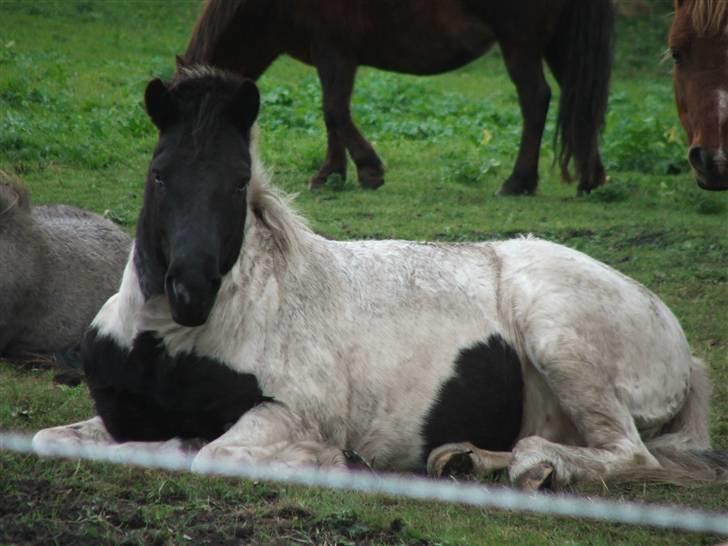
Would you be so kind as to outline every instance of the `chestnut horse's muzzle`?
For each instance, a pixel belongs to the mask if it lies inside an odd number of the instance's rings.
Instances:
[[[728,190],[728,155],[723,150],[711,151],[697,145],[690,146],[688,156],[689,162],[695,174],[697,184],[703,189],[711,191],[719,191]]]

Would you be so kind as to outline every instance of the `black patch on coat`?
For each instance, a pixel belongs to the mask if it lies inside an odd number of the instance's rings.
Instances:
[[[523,382],[520,361],[514,349],[499,335],[493,335],[484,343],[479,343],[460,352],[456,361],[453,375],[442,385],[437,399],[430,408],[423,427],[424,443],[423,460],[425,461],[432,450],[444,444],[467,441],[482,449],[497,451],[511,451],[520,431],[523,408]]]
[[[171,357],[155,332],[142,332],[135,338],[131,351],[121,348],[114,340],[91,329],[85,336],[82,349],[84,372],[97,412],[115,441],[162,441],[174,438],[202,438],[210,441],[220,436],[247,411],[259,403],[273,399],[262,395],[256,376],[252,374],[238,373],[219,362],[209,358],[187,353]]]

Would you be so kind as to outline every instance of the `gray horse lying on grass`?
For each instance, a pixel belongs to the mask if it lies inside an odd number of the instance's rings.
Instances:
[[[114,223],[96,214],[66,205],[31,206],[28,190],[7,173],[0,171],[0,356],[12,360],[53,361],[52,355],[78,346],[85,330],[104,301],[117,290],[131,243],[130,237]]]
[[[33,442],[38,453],[52,453],[57,443],[139,449],[188,448],[180,439],[202,438],[207,443],[195,453],[192,470],[214,470],[218,464],[262,463],[341,466],[352,451],[377,469],[442,473],[463,466],[482,474],[507,468],[513,484],[527,488],[636,476],[660,476],[670,479],[725,479],[728,459],[711,449],[708,428],[709,382],[704,364],[693,356],[676,318],[659,298],[631,279],[575,250],[532,238],[469,244],[439,244],[398,241],[330,241],[313,233],[269,183],[251,148],[251,129],[260,101],[255,84],[207,67],[186,68],[170,82],[151,81],[145,95],[147,111],[160,132],[148,174],[137,236],[119,291],[101,309],[84,340],[82,358],[98,416],[80,423],[38,431]]]

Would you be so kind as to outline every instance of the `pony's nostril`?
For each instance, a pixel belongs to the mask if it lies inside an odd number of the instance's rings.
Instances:
[[[699,146],[694,146],[689,149],[688,159],[691,166],[697,171],[701,173],[705,173],[707,169],[707,154],[703,148]]]
[[[165,282],[168,294],[172,296],[176,302],[187,305],[191,302],[191,295],[188,289],[176,277],[168,275]]]
[[[173,278],[172,285],[173,290],[176,300],[181,303],[187,305],[191,302],[191,294],[184,285],[184,284],[177,280]]]

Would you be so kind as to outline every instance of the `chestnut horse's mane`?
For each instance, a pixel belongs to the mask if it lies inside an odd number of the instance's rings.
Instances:
[[[678,10],[685,13],[698,35],[703,36],[716,36],[722,34],[728,34],[728,2],[721,0],[685,0],[684,5]]]

